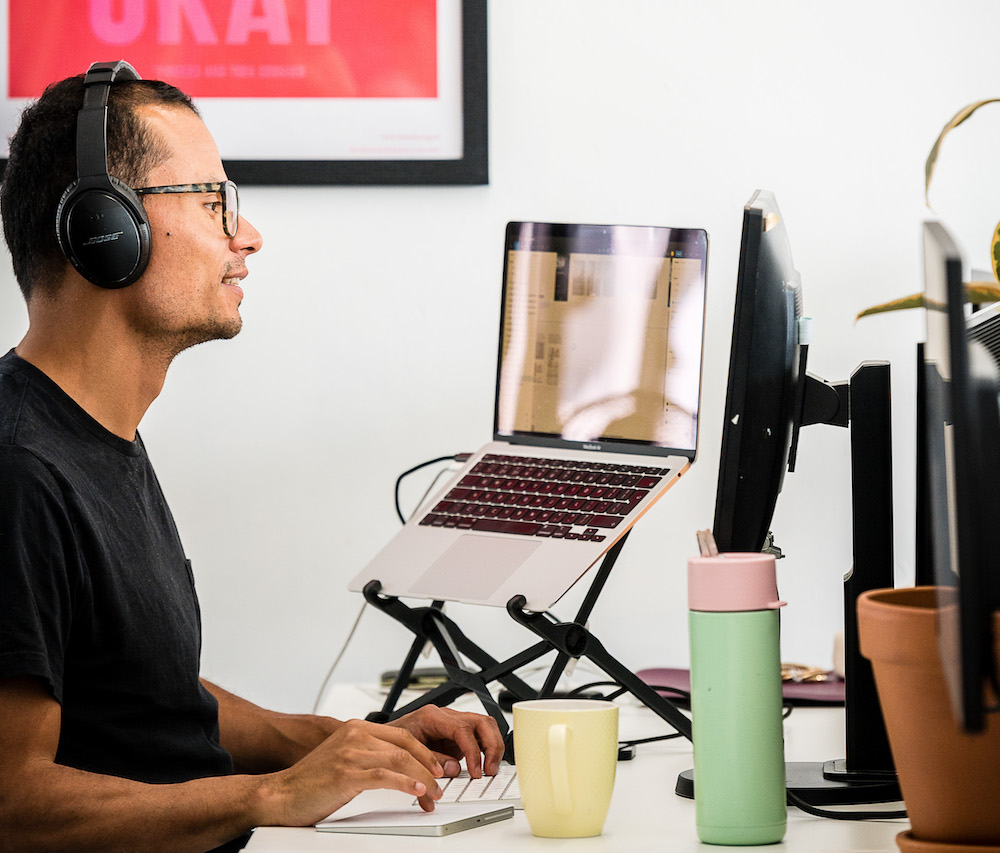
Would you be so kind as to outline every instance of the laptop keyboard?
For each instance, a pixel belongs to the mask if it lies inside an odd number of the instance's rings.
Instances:
[[[487,454],[419,521],[420,525],[499,533],[601,542],[668,473],[670,469],[599,462],[587,462]]]

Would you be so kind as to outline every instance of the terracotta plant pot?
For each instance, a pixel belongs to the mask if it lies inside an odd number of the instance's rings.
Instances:
[[[1000,851],[1000,718],[988,714],[986,731],[979,734],[963,733],[953,714],[938,647],[938,625],[956,617],[956,605],[939,606],[938,589],[931,587],[873,590],[862,595],[858,602],[860,652],[871,661],[901,789],[913,829],[896,837],[901,851],[977,851]],[[999,634],[1000,616],[994,615],[994,642]],[[996,702],[991,693],[986,702]]]

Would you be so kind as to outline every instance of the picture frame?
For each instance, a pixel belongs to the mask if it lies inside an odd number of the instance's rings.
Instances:
[[[488,111],[487,0],[461,0],[461,118],[462,154],[454,159],[347,160],[224,159],[227,173],[237,184],[294,185],[483,185],[489,184],[488,151]]]
[[[288,9],[301,6],[297,19],[288,11],[295,43],[281,47],[281,41],[262,55],[247,42],[228,43],[235,23],[222,17],[222,6],[210,7],[214,21],[203,15],[199,44],[163,44],[164,23],[153,16],[153,10],[167,8],[150,1],[144,24],[136,26],[131,43],[120,38],[110,53],[92,13],[89,31],[74,24],[74,0],[53,0],[66,9],[45,19],[46,33],[39,33],[32,0],[12,0],[0,13],[9,35],[0,113],[6,136],[15,130],[19,113],[50,81],[84,71],[90,62],[125,58],[143,76],[168,80],[193,95],[199,111],[215,137],[229,178],[243,185],[481,185],[489,183],[488,132],[487,0],[422,0],[422,28],[410,32],[416,41],[395,31],[395,54],[381,42],[396,23],[395,7],[381,3],[381,15],[390,22],[385,30],[370,30],[374,16],[362,16],[368,31],[345,43],[341,20],[327,21],[327,48],[298,29],[320,5],[289,2]],[[344,44],[362,57],[369,76],[373,69],[389,80],[401,64],[430,74],[430,83],[415,93],[366,89],[336,89],[325,72],[341,63]],[[266,80],[266,72],[296,71],[306,75],[300,83]],[[129,21],[110,12],[103,24],[120,34]],[[186,19],[176,28],[190,37],[191,21]],[[399,44],[414,45],[415,55],[399,53]],[[259,15],[247,21],[258,32],[263,26]],[[46,50],[39,54],[37,38],[44,36]],[[218,40],[215,47],[205,43],[205,34]]]

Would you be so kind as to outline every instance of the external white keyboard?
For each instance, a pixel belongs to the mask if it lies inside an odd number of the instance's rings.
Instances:
[[[473,779],[464,765],[459,776],[439,779],[438,783],[444,793],[438,803],[457,802],[500,802],[509,804],[519,809],[521,805],[516,766],[502,763],[496,776],[483,775],[480,779]]]

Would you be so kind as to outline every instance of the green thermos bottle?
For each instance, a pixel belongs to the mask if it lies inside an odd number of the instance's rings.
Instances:
[[[692,731],[694,754],[694,785],[697,833],[702,842],[723,845],[753,845],[779,842],[785,836],[787,818],[779,638],[779,611],[774,556],[737,553],[691,559],[688,566]]]

